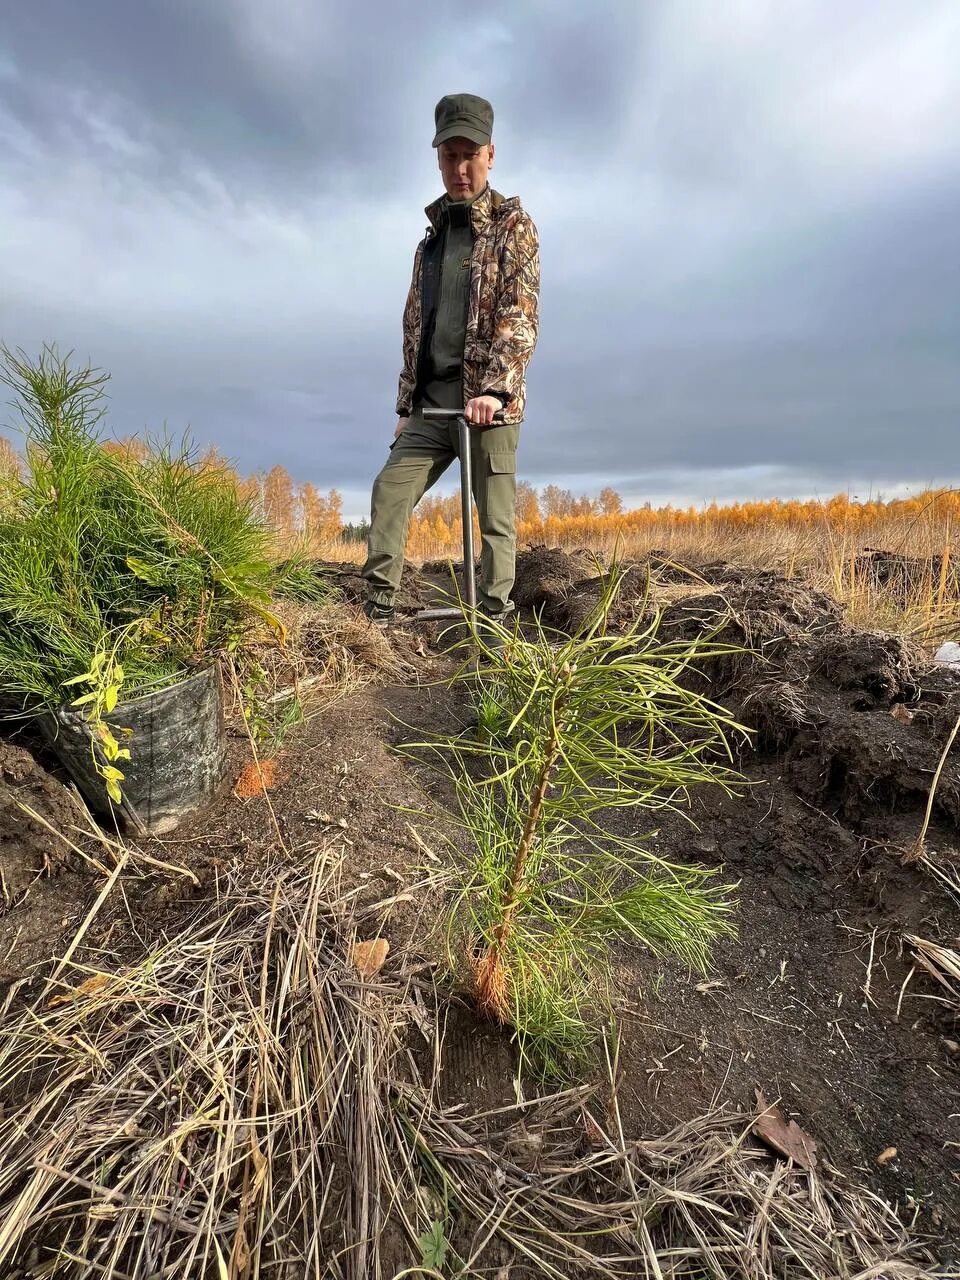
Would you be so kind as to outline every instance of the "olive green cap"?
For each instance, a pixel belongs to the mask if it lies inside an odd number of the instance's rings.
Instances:
[[[443,142],[455,137],[463,137],[480,145],[491,143],[494,114],[491,104],[483,98],[469,94],[456,94],[443,97],[437,105],[435,111],[436,134],[432,146],[437,147]]]

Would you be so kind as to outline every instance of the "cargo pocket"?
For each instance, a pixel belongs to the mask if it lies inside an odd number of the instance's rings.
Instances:
[[[493,452],[488,455],[488,463],[490,474],[516,474],[516,452],[507,452]]]

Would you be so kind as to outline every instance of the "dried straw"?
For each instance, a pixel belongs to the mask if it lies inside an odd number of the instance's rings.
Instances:
[[[260,695],[264,705],[271,706],[297,697],[306,716],[374,683],[388,681],[409,681],[415,677],[415,669],[397,653],[382,630],[371,626],[356,609],[341,604],[317,605],[280,601],[274,607],[286,630],[287,638],[282,649],[269,642],[253,646],[250,655],[265,675],[265,684]]]
[[[363,1076],[378,1081],[393,1040],[393,1021],[375,992],[346,963],[349,927],[321,858],[306,869],[279,871],[255,889],[234,885],[135,965],[114,969],[105,955],[73,967],[75,986],[52,980],[0,1028],[0,1095],[8,1104],[0,1125],[0,1274],[9,1275],[30,1259],[48,1276],[94,1277],[319,1276],[325,1274],[329,1258],[344,1250],[339,1275],[378,1277],[368,1263],[378,1224],[364,1166]]]
[[[959,1273],[935,1269],[880,1198],[820,1169],[810,1174],[779,1161],[751,1135],[752,1118],[718,1111],[643,1143],[625,1141],[618,1117],[611,1137],[589,1111],[590,1089],[578,1088],[474,1116],[440,1102],[435,1084],[442,1037],[430,1030],[442,1021],[433,990],[404,980],[394,953],[383,972],[365,978],[348,963],[363,921],[349,915],[327,852],[305,868],[271,868],[252,886],[230,882],[217,899],[195,908],[137,963],[120,966],[109,955],[74,952],[24,1004],[7,1009],[0,1021],[0,1275],[143,1280],[321,1280],[390,1280],[400,1274],[532,1277],[647,1277],[651,1280],[933,1279]],[[408,1019],[427,1037],[426,1068],[406,1046]],[[428,1258],[427,1240],[443,1247],[443,1265]]]
[[[938,998],[941,1003],[960,1015],[960,951],[934,943],[914,935],[905,935],[906,940],[914,952],[916,963],[935,979],[947,995]]]
[[[792,1280],[842,1277],[846,1280],[926,1280],[960,1273],[930,1267],[932,1257],[912,1242],[892,1209],[878,1197],[832,1173],[807,1172],[775,1158],[752,1135],[753,1118],[719,1110],[680,1126],[661,1138],[630,1144],[608,1137],[585,1108],[585,1090],[572,1090],[494,1115],[468,1118],[407,1099],[397,1110],[393,1141],[424,1169],[444,1203],[457,1206],[461,1222],[457,1248],[468,1275],[478,1274],[494,1240],[522,1267],[509,1275],[552,1276],[644,1277],[648,1280]],[[571,1135],[571,1117],[583,1117]]]

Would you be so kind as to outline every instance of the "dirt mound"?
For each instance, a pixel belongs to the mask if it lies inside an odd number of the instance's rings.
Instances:
[[[50,832],[45,823],[61,831],[75,826],[81,811],[68,788],[39,765],[30,750],[0,739],[0,860],[10,891],[17,892],[38,872],[48,873],[63,865],[67,851],[63,842]]]
[[[945,573],[942,556],[914,557],[882,549],[867,548],[855,559],[855,571],[875,586],[896,593],[904,601],[921,589],[928,589],[931,584],[938,584],[943,574],[944,591],[949,598],[956,599],[960,593],[960,586],[955,569],[948,565]]]
[[[367,585],[361,574],[359,564],[317,560],[312,565],[318,577],[341,593],[343,599],[349,603],[360,604],[367,599]],[[428,598],[428,588],[423,579],[422,571],[409,561],[405,561],[400,585],[395,600],[396,607],[402,612],[411,612],[424,607]]]
[[[518,608],[526,608],[538,611],[545,606],[554,606],[573,586],[596,573],[596,558],[587,552],[579,550],[568,553],[558,548],[536,546],[518,554],[513,599]]]
[[[678,600],[664,611],[661,634],[689,639],[713,631],[716,640],[744,647],[742,651],[700,665],[707,689],[757,734],[756,748],[782,752],[785,775],[798,794],[862,834],[878,835],[906,813],[917,826],[946,736],[960,711],[960,681],[934,665],[920,647],[906,638],[848,628],[842,621],[840,607],[826,595],[772,573],[732,576],[719,592]],[[937,796],[937,812],[953,824],[960,816],[960,746],[945,766]]]
[[[585,551],[565,552],[557,548],[535,547],[518,555],[516,583],[513,592],[513,599],[518,608],[536,613],[547,626],[570,634],[578,630],[594,612],[599,602],[605,583],[597,573],[598,561],[595,555]],[[647,563],[627,566],[618,596],[610,615],[610,626],[622,625],[634,616],[646,592],[649,574]]]
[[[813,659],[814,664],[819,659],[819,672],[838,690],[863,690],[878,704],[890,705],[896,698],[911,702],[918,696],[917,673],[930,666],[927,656],[921,647],[904,637],[880,633],[846,630],[822,640]]]
[[[801,799],[822,809],[863,836],[888,832],[893,818],[918,823],[945,738],[960,712],[960,675],[933,664],[919,646],[906,638],[847,627],[839,604],[823,592],[771,570],[756,570],[728,564],[697,565],[686,572],[690,590],[675,594],[680,566],[664,577],[648,561],[629,566],[609,625],[617,628],[643,608],[660,608],[660,637],[688,641],[708,636],[732,651],[698,663],[691,683],[721,702],[755,734],[755,749],[780,753],[784,776]],[[604,585],[591,556],[540,547],[518,557],[517,606],[538,611],[546,624],[568,633],[576,630],[596,607]],[[943,770],[936,803],[938,817],[953,824],[960,819],[960,742]]]
[[[827,595],[773,571],[749,570],[723,562],[688,566],[675,563],[661,552],[652,552],[643,559],[620,566],[625,573],[610,623],[614,628],[635,615],[651,588],[650,607],[661,605],[664,632],[678,639],[712,633],[723,642],[760,650],[763,657],[769,645],[810,632],[834,630],[840,625],[841,607]],[[518,608],[537,612],[549,626],[568,632],[573,632],[598,602],[605,581],[598,573],[598,557],[585,551],[566,552],[558,548],[535,547],[518,555],[514,600]],[[658,589],[687,585],[682,597],[658,595]]]
[[[744,571],[725,566],[716,574],[714,590],[687,596],[667,605],[663,610],[662,633],[677,638],[692,639],[709,633],[716,641],[751,649],[753,658],[769,662],[791,645],[811,636],[834,633],[841,629],[842,609],[831,597],[799,581],[787,579],[773,571]]]
[[[649,564],[630,565],[610,625],[616,627],[642,607],[659,607],[661,638],[687,640],[709,637],[733,651],[697,663],[690,682],[729,709],[754,735],[754,750],[776,753],[785,781],[802,801],[816,806],[860,836],[897,841],[900,827],[918,826],[946,737],[960,712],[960,674],[935,665],[918,645],[903,637],[854,629],[844,624],[841,606],[826,594],[776,572],[722,564],[695,566],[687,575],[691,588],[678,596],[654,573],[648,602]],[[566,632],[575,630],[599,600],[603,579],[585,573],[587,557],[539,547],[519,560],[517,603],[540,609],[545,622]],[[952,825],[960,821],[960,741],[942,772],[934,810],[938,819]],[[698,588],[697,577],[710,585]]]
[[[84,810],[64,784],[47,772],[27,749],[0,738],[0,980],[26,971],[31,965],[48,957],[86,888],[88,877],[76,867],[80,861],[54,832],[67,832],[80,848],[85,840],[75,829]],[[23,909],[31,897],[30,909]],[[34,892],[42,882],[42,892]]]

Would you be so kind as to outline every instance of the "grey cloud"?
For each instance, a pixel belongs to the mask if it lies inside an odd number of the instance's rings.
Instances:
[[[198,156],[230,181],[280,179],[295,194],[334,178],[350,187],[359,169],[392,186],[404,180],[411,140],[428,132],[430,110],[440,92],[467,88],[490,92],[519,152],[536,155],[545,139],[562,146],[593,145],[622,111],[629,87],[640,22],[636,5],[624,2],[599,19],[571,0],[528,12],[502,0],[478,9],[466,0],[449,0],[441,19],[429,6],[375,4],[368,12],[329,0],[310,6],[282,2],[269,8],[254,0],[141,0],[134,6],[119,0],[95,0],[80,6],[69,0],[39,0],[37,4],[16,6],[5,21],[4,45],[14,65],[29,69],[10,104],[21,123],[48,138],[81,142],[58,87],[66,86],[133,105],[145,121],[158,123],[169,161],[181,148]]]
[[[960,403],[960,370],[954,350],[879,344],[833,350],[822,344],[774,346],[757,342],[749,347],[662,349],[640,353],[633,368],[625,366],[590,388],[588,365],[575,365],[564,370],[568,383],[580,388],[565,411],[550,422],[548,431],[526,434],[526,463],[534,471],[554,470],[609,475],[622,468],[703,470],[757,466],[778,466],[842,477],[877,473],[913,482],[955,473],[954,440],[957,407]]]
[[[844,488],[850,479],[960,480],[951,446],[960,413],[960,145],[960,20],[951,1],[853,0],[841,10],[823,0],[774,13],[764,4],[643,6],[629,0],[586,8],[573,0],[446,4],[441,11],[405,4],[351,6],[283,0],[40,1],[10,8],[0,39],[0,221],[0,338],[31,347],[52,339],[113,370],[111,423],[117,432],[191,424],[201,443],[215,442],[247,471],[281,462],[299,478],[361,494],[379,464],[391,429],[402,301],[424,206],[438,187],[429,142],[432,105],[443,91],[487,92],[497,108],[497,185],[520,192],[541,228],[544,270],[542,338],[531,372],[522,464],[533,482],[620,483],[627,492],[711,497],[739,483],[751,492]],[[912,125],[899,131],[885,104],[894,92]],[[890,130],[889,142],[870,136],[872,119]]]

